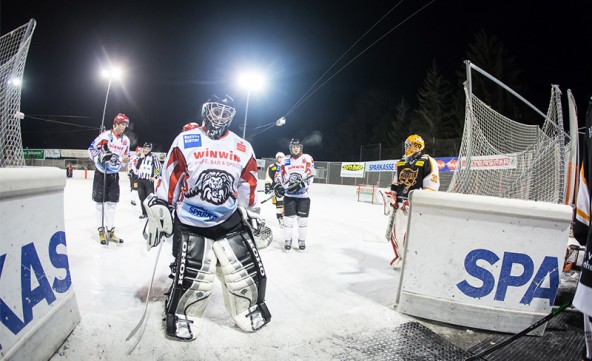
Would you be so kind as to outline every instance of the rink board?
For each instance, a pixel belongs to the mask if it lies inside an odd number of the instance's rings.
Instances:
[[[80,321],[80,317],[71,279],[67,251],[64,218],[64,189],[66,182],[65,171],[55,168],[28,167],[30,168],[4,168],[0,169],[0,334],[0,360],[48,360]]]
[[[415,316],[462,326],[494,331],[513,333],[520,331],[551,312],[559,283],[559,273],[562,269],[572,214],[571,207],[555,204],[440,192],[414,191],[411,195],[411,205],[408,222],[407,244],[398,292],[398,311]],[[545,327],[540,327],[533,334],[542,335]]]

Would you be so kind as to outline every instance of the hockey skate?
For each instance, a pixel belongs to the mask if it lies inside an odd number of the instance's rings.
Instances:
[[[131,205],[136,206],[136,202],[133,200],[131,200]]]
[[[286,240],[285,242],[284,249],[287,250],[291,250],[292,242],[291,240]]]
[[[108,231],[108,240],[115,243],[124,243],[123,239],[119,238],[116,234],[115,236],[114,228],[110,228],[112,229]]]
[[[102,245],[106,245],[107,243],[107,241],[105,233],[103,227],[99,227],[98,229],[100,241],[101,246]]]
[[[306,247],[305,242],[304,240],[298,240],[299,248],[299,250],[303,250],[301,251],[305,250]]]

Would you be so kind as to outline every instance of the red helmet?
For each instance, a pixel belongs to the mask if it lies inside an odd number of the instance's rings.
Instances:
[[[119,113],[114,119],[114,124],[120,123],[124,123],[127,125],[129,125],[129,119],[125,114],[121,113]]]
[[[186,124],[183,126],[183,131],[186,131],[194,129],[200,127],[198,126],[200,125],[195,122],[191,122]]]
[[[137,146],[135,150],[137,152],[138,152],[142,151],[143,147],[141,146]]]

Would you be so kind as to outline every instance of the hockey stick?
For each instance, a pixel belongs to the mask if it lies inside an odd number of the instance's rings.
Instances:
[[[106,184],[108,164],[109,161],[105,162],[101,162],[104,168],[103,175],[103,192],[102,196],[101,219],[101,225],[105,239],[106,243],[104,244],[108,247],[110,241],[108,231],[105,227],[105,208],[106,188]],[[109,151],[108,145],[104,144],[102,147],[102,152]],[[112,140],[112,136],[110,133],[110,140]]]
[[[495,345],[481,352],[464,360],[469,361],[477,360],[482,357],[491,353],[496,350],[505,346],[513,342],[537,328],[548,321],[567,308],[571,306],[573,299],[558,308],[554,310],[548,315],[544,317],[522,331]]]
[[[289,191],[297,188],[297,186],[303,183],[313,177],[315,175],[310,175],[306,177],[295,183],[291,186],[286,189],[286,191]],[[261,200],[261,204],[262,204],[270,200],[275,197],[276,197],[275,193],[270,196],[262,201]]]
[[[108,232],[105,228],[105,210],[106,186],[106,182],[107,176],[106,178],[107,164],[103,163],[104,170],[103,175],[103,192],[102,197],[101,222],[102,222],[101,226],[106,242],[105,244],[108,248],[109,244],[109,241]]]
[[[144,311],[142,317],[126,338],[126,342],[130,340],[142,326],[142,331],[135,342],[132,345],[128,351],[129,356],[133,351],[141,339],[144,330],[147,322],[147,312],[155,275],[162,246],[164,239],[160,243],[156,257],[151,279],[149,286],[148,292],[146,298]]]

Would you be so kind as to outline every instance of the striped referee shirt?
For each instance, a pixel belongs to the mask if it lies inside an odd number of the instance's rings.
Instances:
[[[137,165],[136,164],[137,174],[140,179],[160,178],[161,170],[162,169],[161,164],[157,157],[151,152],[142,158],[138,158]]]

